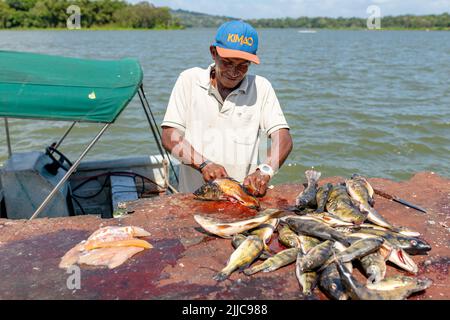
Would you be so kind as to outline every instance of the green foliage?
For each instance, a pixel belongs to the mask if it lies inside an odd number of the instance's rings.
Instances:
[[[298,18],[262,19],[252,19],[246,21],[258,28],[310,28],[319,29],[323,28],[334,29],[367,29],[367,20],[363,18],[345,18],[341,17],[337,18],[319,17],[300,17]],[[450,29],[450,15],[447,13],[439,15],[431,15],[421,16],[407,15],[394,17],[390,16],[382,17],[381,22],[382,29]],[[173,10],[172,15],[180,19],[183,25],[187,27],[212,27],[216,28],[224,22],[235,19],[230,17],[220,16],[215,16],[199,13],[182,10]]]
[[[67,24],[67,20],[71,14],[67,13],[68,6],[73,5],[80,7],[81,15],[81,28],[113,27],[132,28],[180,28],[181,26],[178,20],[172,17],[169,7],[157,7],[147,2],[141,2],[135,5],[130,4],[123,0],[0,0],[0,28],[65,28]]]
[[[367,20],[363,18],[338,18],[316,17],[312,18],[308,17],[302,17],[294,19],[292,18],[274,19],[255,19],[247,21],[255,27],[260,28],[307,28],[320,29],[324,28],[333,29],[367,29]],[[381,29],[449,29],[450,25],[450,17],[448,13],[445,13],[441,15],[436,15],[416,16],[412,15],[394,16],[381,17]]]
[[[114,13],[113,18],[114,22],[120,27],[143,28],[167,28],[171,27],[172,21],[172,17],[169,8],[165,7],[157,8],[147,2],[141,2],[133,6],[127,6],[122,8]]]
[[[172,16],[180,21],[183,26],[188,28],[195,27],[215,27],[215,28],[219,26],[225,22],[234,19],[234,18],[222,16],[216,16],[195,12],[178,9],[179,10],[171,10]]]
[[[78,5],[81,10],[81,28],[156,28],[161,29],[191,27],[212,27],[216,28],[224,22],[234,18],[223,16],[215,16],[182,10],[171,10],[166,7],[156,7],[148,2],[142,2],[133,5],[124,0],[0,0],[0,29],[5,28],[65,28],[70,15],[66,9],[71,5]],[[311,28],[318,29],[322,28],[337,29],[367,29],[366,18],[354,18],[301,17],[297,18],[267,19],[256,19],[247,21],[258,28]],[[450,30],[450,16],[447,12],[440,15],[417,16],[411,15],[381,17],[381,29],[431,29]]]

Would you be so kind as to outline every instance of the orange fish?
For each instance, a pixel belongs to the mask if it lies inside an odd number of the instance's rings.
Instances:
[[[259,202],[254,196],[250,195],[242,185],[237,181],[233,179],[229,178],[220,178],[205,184],[200,188],[194,192],[195,198],[202,200],[229,201],[235,203],[239,203],[247,207],[257,209],[259,208]]]

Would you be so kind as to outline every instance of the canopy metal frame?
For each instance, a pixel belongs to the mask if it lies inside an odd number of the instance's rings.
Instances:
[[[35,211],[28,221],[30,221],[36,218],[43,211],[63,185],[77,169],[80,163],[86,155],[97,142],[112,123],[106,123],[97,134],[94,138],[84,150],[58,183]],[[177,182],[178,182],[178,177],[168,152],[163,148],[161,134],[147,98],[142,83],[137,92],[142,106],[158,149],[163,159],[163,164],[169,162],[172,169]],[[56,150],[62,143],[76,125],[78,121],[74,121],[57,143],[53,144]],[[12,153],[10,138],[8,121],[6,117],[4,118],[9,157],[11,157]],[[166,176],[165,179],[170,190],[175,193],[179,192],[167,182],[170,180]]]
[[[35,218],[42,212],[58,191],[63,184],[68,180],[71,175],[78,167],[81,161],[89,151],[100,138],[106,130],[111,124],[107,122],[103,127],[97,135],[86,148],[75,162],[66,173],[62,179],[58,183],[51,192],[36,210],[29,220],[31,221]]]
[[[8,157],[11,157],[12,153],[11,143],[10,138],[9,127],[8,118],[5,117],[4,120],[6,134],[7,146],[8,153]]]

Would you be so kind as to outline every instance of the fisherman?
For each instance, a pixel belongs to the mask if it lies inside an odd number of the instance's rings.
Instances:
[[[292,140],[287,123],[274,90],[268,80],[263,77],[247,74],[251,63],[259,64],[261,59],[256,55],[258,47],[258,34],[252,26],[242,21],[228,21],[218,28],[214,43],[209,47],[213,62],[207,69],[191,68],[181,73],[173,89],[162,125],[162,142],[165,148],[181,161],[179,188],[180,192],[193,192],[206,182],[219,178],[230,177],[242,183],[257,196],[265,195],[270,180],[287,158],[292,149]],[[268,148],[267,136],[272,140]]]

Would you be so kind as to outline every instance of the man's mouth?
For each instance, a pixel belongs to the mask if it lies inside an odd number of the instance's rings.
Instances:
[[[227,79],[234,82],[235,80],[236,82],[239,78],[238,77],[234,77],[226,76]]]

